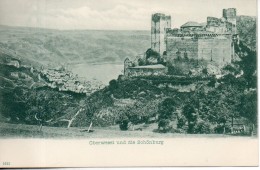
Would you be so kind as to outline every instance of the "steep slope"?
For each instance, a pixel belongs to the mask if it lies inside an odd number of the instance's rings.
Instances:
[[[237,27],[238,33],[240,37],[240,38],[243,42],[244,43],[253,50],[256,49],[256,17],[246,16],[238,16],[237,19]]]
[[[74,116],[81,107],[80,100],[85,98],[86,96],[82,94],[78,94],[72,91],[61,91],[57,88],[48,86],[50,85],[48,80],[41,76],[42,72],[32,67],[27,66],[22,62],[20,60],[6,54],[0,53],[0,122],[20,123],[31,124],[37,124],[40,122],[35,118],[37,114],[39,119],[50,120],[47,125],[56,125],[57,121],[59,123],[60,119],[59,118],[67,115],[66,119],[69,119]],[[73,110],[69,110],[67,109],[73,106]],[[68,124],[67,121],[62,124]]]

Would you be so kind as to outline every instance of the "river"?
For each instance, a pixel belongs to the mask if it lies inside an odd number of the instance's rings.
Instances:
[[[91,64],[82,63],[80,64],[74,64],[69,66],[69,67],[73,74],[77,74],[78,76],[83,78],[86,80],[90,81],[94,79],[95,79],[102,82],[104,85],[108,85],[110,80],[119,78],[118,77],[118,75],[123,74],[123,64],[113,63],[92,64]]]

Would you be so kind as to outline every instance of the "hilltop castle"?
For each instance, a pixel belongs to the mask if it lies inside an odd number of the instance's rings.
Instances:
[[[151,24],[151,48],[156,51],[160,53],[161,55],[166,54],[168,59],[185,58],[200,60],[201,59],[212,61],[215,61],[220,64],[230,63],[234,58],[234,51],[233,40],[235,40],[239,37],[237,36],[236,17],[236,9],[232,8],[227,9],[223,9],[223,13],[222,18],[207,17],[207,24],[200,24],[196,22],[188,22],[181,26],[180,29],[171,29],[171,16],[166,16],[165,14],[157,13],[152,15]]]
[[[161,13],[157,13],[152,15],[151,22],[151,49],[159,53],[168,63],[177,64],[177,60],[186,59],[183,61],[191,60],[199,62],[203,61],[207,63],[214,63],[221,67],[232,62],[236,57],[234,50],[234,43],[238,42],[239,38],[237,33],[236,16],[236,8],[230,8],[228,9],[223,9],[223,13],[221,18],[207,17],[207,22],[203,24],[191,21],[184,24],[179,28],[172,29],[171,21],[171,17]],[[157,67],[141,66],[131,66],[131,62],[128,58],[125,61],[125,73],[127,76],[150,75],[155,73],[164,74],[167,70],[167,68]],[[157,69],[151,72],[152,69]]]

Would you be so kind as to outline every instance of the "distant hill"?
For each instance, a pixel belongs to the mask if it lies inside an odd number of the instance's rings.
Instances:
[[[19,56],[22,61],[30,62],[34,65],[38,63],[46,65],[48,64],[75,63],[98,63],[103,62],[122,63],[126,57],[133,57],[146,51],[150,46],[150,31],[119,31],[97,30],[71,30],[67,31],[38,28],[14,27],[0,25],[0,51],[6,50],[11,52],[11,54]],[[251,48],[256,48],[256,17],[244,16],[237,16],[237,24],[238,32],[242,41]]]
[[[257,49],[256,48],[256,17],[246,16],[238,16],[237,19],[237,27],[238,33],[240,36],[240,38],[243,42],[244,43],[253,50]]]
[[[0,50],[6,50],[18,56],[23,60],[35,62],[46,65],[52,63],[86,63],[109,62],[122,62],[126,57],[135,56],[143,52],[150,47],[150,31],[110,31],[78,30],[65,31],[48,29],[36,28],[14,27],[4,26],[0,26]]]

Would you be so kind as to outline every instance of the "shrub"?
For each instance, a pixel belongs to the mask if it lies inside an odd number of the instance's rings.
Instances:
[[[225,132],[226,133],[230,133],[231,132],[231,128],[223,125],[218,125],[214,128],[214,132],[218,134],[223,134]]]
[[[128,130],[128,126],[129,120],[127,116],[126,115],[122,115],[121,117],[120,115],[119,122],[119,126],[120,130],[124,131]]]
[[[194,129],[193,133],[196,134],[209,134],[211,132],[210,125],[209,123],[204,121],[201,121],[199,122],[195,125],[193,131]]]
[[[149,48],[146,52],[146,59],[151,58],[149,57],[154,57],[159,58],[160,56],[160,54],[156,51],[152,50],[154,49]]]
[[[178,120],[177,124],[177,128],[181,128],[186,124],[187,120],[184,115],[182,115],[177,118]]]
[[[173,112],[175,109],[176,102],[175,102],[173,98],[167,98],[158,106],[159,118],[160,119],[170,119],[172,116]]]
[[[172,127],[170,125],[170,120],[168,119],[160,119],[158,123],[158,127],[159,131],[165,133],[170,131]]]
[[[203,74],[208,75],[208,71],[207,68],[203,68],[202,71]]]
[[[160,131],[162,127],[162,132],[167,132],[171,129],[170,125],[170,121],[172,118],[173,112],[175,109],[175,107],[176,103],[173,98],[167,98],[160,104],[159,104],[158,108],[159,116],[158,127],[159,131]]]
[[[114,79],[110,81],[109,84],[109,88],[112,92],[113,91],[118,88],[118,84],[117,80]]]

